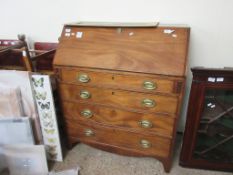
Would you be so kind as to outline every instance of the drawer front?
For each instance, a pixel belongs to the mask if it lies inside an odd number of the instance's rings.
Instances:
[[[127,109],[131,109],[144,110],[150,112],[154,112],[174,114],[177,112],[177,107],[178,99],[177,97],[167,96],[154,95],[150,94],[140,93],[125,91],[116,90],[110,89],[105,89],[89,87],[81,86],[74,85],[60,84],[60,89],[61,97],[65,100],[79,100],[77,101],[96,103],[113,106],[115,107],[119,107]]]
[[[111,127],[106,127],[95,125],[91,125],[71,121],[66,123],[67,127],[67,132],[70,137],[75,137],[85,142],[85,140],[91,142],[95,142],[104,143],[125,148],[137,150],[143,152],[147,155],[154,156],[152,155],[164,157],[162,156],[168,156],[171,143],[171,140],[157,136],[153,136],[141,135],[142,134],[128,132],[120,129],[115,129]]]
[[[122,110],[115,109],[110,107],[105,107],[98,105],[94,105],[79,103],[63,102],[63,110],[68,119],[76,120],[80,120],[86,123],[94,122],[126,128],[135,129],[141,132],[148,132],[155,133],[159,135],[172,138],[172,136],[174,121],[175,119],[171,117],[166,115],[146,114],[142,113],[130,112]]]
[[[175,80],[163,78],[161,78],[158,76],[145,75],[134,73],[122,74],[110,72],[100,72],[92,71],[84,69],[62,69],[61,72],[61,77],[62,81],[70,83],[81,84],[85,85],[102,86],[122,89],[133,90],[144,92],[148,92],[153,93],[157,92],[166,93],[174,93],[174,84]]]

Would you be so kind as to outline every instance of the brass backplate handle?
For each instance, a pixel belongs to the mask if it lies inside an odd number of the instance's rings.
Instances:
[[[95,135],[95,133],[90,129],[86,129],[84,132],[85,136],[90,137]]]
[[[91,95],[88,91],[85,90],[81,90],[80,93],[80,97],[83,99],[88,99],[92,96]]]
[[[91,110],[87,109],[83,109],[85,110],[81,111],[81,115],[86,118],[91,118],[93,116],[93,112],[92,114]]]
[[[149,81],[144,81],[143,84],[143,88],[149,90],[153,90],[157,88],[157,84],[155,82]]]
[[[147,140],[143,139],[141,141],[140,139],[140,144],[142,148],[149,148],[153,145]]]
[[[148,120],[141,120],[140,122],[139,120],[139,125],[143,128],[152,128],[153,125],[152,122],[151,122]]]
[[[86,83],[88,83],[90,80],[90,76],[89,78],[88,74],[79,74],[77,78],[79,82]]]
[[[150,99],[145,99],[143,100],[142,101],[142,106],[146,107],[151,108],[156,106],[156,102],[154,100]]]

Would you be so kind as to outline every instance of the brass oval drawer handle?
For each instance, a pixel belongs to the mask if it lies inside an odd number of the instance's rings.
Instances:
[[[153,125],[152,122],[151,122],[148,120],[141,120],[140,122],[139,120],[139,125],[143,128],[152,128]]]
[[[140,139],[140,144],[142,148],[149,148],[153,145],[147,140],[143,139],[141,141]]]
[[[78,81],[82,82],[83,83],[88,83],[90,81],[90,77],[86,74],[79,74],[78,77]]]
[[[146,99],[142,100],[142,106],[151,108],[156,106],[156,102],[154,100],[150,99]]]
[[[81,115],[86,118],[91,118],[93,116],[93,112],[92,114],[91,110],[87,109],[83,109],[85,110],[81,111]]]
[[[90,129],[86,129],[84,132],[85,136],[90,137],[95,135],[95,133]]]
[[[91,95],[88,91],[84,90],[83,90],[81,91],[80,92],[80,97],[83,99],[87,99],[91,97]]]
[[[157,84],[155,82],[149,81],[144,81],[143,86],[143,88],[149,90],[153,90],[157,88]]]

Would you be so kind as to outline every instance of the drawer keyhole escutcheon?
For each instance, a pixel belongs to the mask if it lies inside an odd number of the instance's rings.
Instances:
[[[141,103],[142,105],[142,106],[146,107],[151,108],[156,106],[156,102],[154,100],[150,99],[144,99],[144,101],[143,99]]]
[[[144,89],[149,90],[153,90],[157,88],[157,84],[155,82],[149,81],[144,81],[143,86]]]
[[[90,76],[89,78],[88,74],[79,74],[77,79],[78,79],[79,82],[84,83],[88,83],[90,80]]]
[[[92,96],[91,95],[88,91],[85,90],[81,90],[80,93],[80,97],[83,99],[88,99]]]
[[[94,131],[93,131],[90,129],[86,129],[84,132],[85,136],[90,137],[95,135]]]
[[[86,118],[91,118],[93,116],[93,112],[92,114],[91,110],[87,109],[83,109],[85,110],[81,111],[81,115]]]
[[[151,147],[151,143],[147,140],[144,139],[140,140],[140,143],[141,147],[146,149]]]
[[[152,122],[151,122],[147,120],[141,120],[140,122],[139,120],[139,125],[143,128],[152,128],[153,125]]]

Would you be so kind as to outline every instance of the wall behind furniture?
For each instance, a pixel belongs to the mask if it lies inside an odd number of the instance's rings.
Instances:
[[[233,66],[233,38],[232,34],[233,30],[233,1],[231,0],[143,0],[100,0],[96,1],[92,0],[42,0],[38,1],[34,0],[23,0],[19,1],[13,0],[2,1],[0,7],[1,16],[0,19],[0,39],[7,39],[16,38],[18,33],[23,33],[27,35],[29,41],[57,41],[62,29],[62,24],[69,22],[74,22],[79,20],[86,21],[158,21],[167,24],[188,24],[191,28],[191,33],[189,55],[189,67],[197,66],[216,67]],[[183,107],[179,130],[183,130],[185,123],[188,97],[191,84],[191,74],[188,70],[188,77],[185,100]]]

